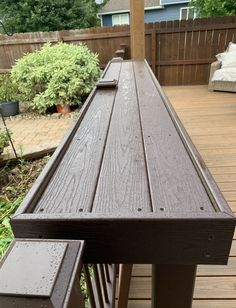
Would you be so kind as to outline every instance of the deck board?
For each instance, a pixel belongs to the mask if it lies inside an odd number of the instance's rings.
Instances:
[[[236,212],[236,95],[231,93],[215,92],[208,92],[206,86],[180,86],[178,87],[165,87],[164,89],[191,138],[199,151],[216,181],[233,212]],[[193,308],[236,308],[236,240],[233,240],[228,266],[199,266],[195,293],[194,296]],[[151,307],[150,296],[150,286],[151,282],[150,277],[151,271],[149,265],[136,265],[133,270],[130,293],[129,308],[147,308]],[[236,239],[236,231],[234,237]]]
[[[160,93],[157,93],[155,85],[144,63],[140,62],[133,63],[139,103],[143,129],[143,135],[147,164],[147,169],[149,174],[151,195],[152,197],[153,210],[157,212],[161,210],[168,212],[173,212],[173,208],[175,212],[201,212],[200,205],[204,205],[204,212],[215,212],[213,208],[208,195],[204,187],[191,159],[171,118],[167,109],[162,100]]]
[[[224,301],[226,300],[194,300],[193,303],[193,307],[191,308],[235,308],[236,306],[236,300]],[[129,304],[129,308],[149,308],[151,307],[151,303],[150,300],[130,300]]]
[[[100,213],[129,211],[134,213],[139,211],[146,212],[151,212],[151,203],[149,193],[149,187],[146,172],[139,115],[138,102],[136,96],[136,92],[134,76],[132,66],[132,62],[124,62],[122,65],[121,74],[119,80],[118,89],[113,112],[106,146],[103,159],[100,175],[97,186],[96,193],[93,205],[93,212]]]
[[[229,261],[228,266],[224,266],[220,265],[219,266],[205,265],[199,265],[197,271],[197,275],[200,276],[236,276],[236,257],[230,257]],[[151,265],[146,265],[138,264],[140,265],[135,265],[132,274],[133,277],[149,277],[151,274]]]
[[[211,277],[209,276],[207,277],[197,277],[196,282],[194,294],[194,298],[199,300],[200,299],[230,299],[228,300],[236,299],[235,281],[235,277],[221,277],[215,276]],[[130,288],[129,299],[149,299],[151,294],[151,277],[134,277]]]

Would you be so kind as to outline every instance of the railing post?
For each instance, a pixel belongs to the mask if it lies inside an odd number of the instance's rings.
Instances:
[[[131,54],[131,58],[134,60],[144,60],[145,56],[145,34],[144,13],[144,0],[130,0],[130,4],[131,24]]]
[[[85,308],[80,286],[80,277],[82,266],[82,255],[84,244],[82,241],[61,240],[15,239],[0,264],[0,307],[8,308],[25,307],[72,308]]]

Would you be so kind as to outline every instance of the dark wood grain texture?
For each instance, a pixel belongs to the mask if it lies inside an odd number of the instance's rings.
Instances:
[[[53,154],[50,160],[45,167],[27,194],[19,209],[16,210],[15,215],[22,213],[29,213],[34,209],[35,211],[36,206],[49,182],[51,179],[61,160],[64,156],[71,142],[87,111],[96,93],[96,87],[91,92],[82,108],[81,109],[77,120],[73,126],[69,129]],[[109,68],[109,63],[101,76],[102,79],[107,72]]]
[[[86,263],[148,263],[171,264],[225,264],[228,258],[235,225],[234,216],[187,134],[147,63],[116,60],[109,65],[105,75],[117,73],[121,67],[117,89],[97,89],[94,93],[91,101],[64,144],[46,168],[46,172],[37,182],[23,204],[12,219],[12,226],[17,237],[66,238],[86,240],[84,259]],[[102,134],[102,146],[99,138]]]
[[[235,220],[234,216],[222,193],[221,192],[203,160],[200,154],[194,145],[186,130],[181,122],[169,100],[166,96],[157,80],[154,75],[149,66],[147,66],[153,81],[160,95],[167,110],[184,145],[195,167],[196,171],[201,179],[203,185],[204,185],[205,189],[208,193],[208,195],[216,212],[226,213]]]
[[[139,218],[118,217],[114,218],[103,215],[89,219],[77,218],[73,214],[70,218],[63,215],[54,218],[46,215],[27,214],[18,216],[12,220],[12,226],[15,234],[19,237],[42,238],[67,238],[76,239],[79,237],[87,242],[84,257],[85,263],[152,263],[154,259],[157,263],[164,264],[226,264],[227,262],[233,236],[235,221],[226,215],[220,215],[209,218],[201,218],[197,217],[190,219],[172,218],[143,218],[140,214]]]
[[[138,104],[138,99],[136,95],[136,91],[133,71],[132,66],[132,62],[123,62],[118,87],[118,91],[115,102],[112,118],[102,165],[93,206],[93,212],[104,213],[104,212],[115,213],[121,213],[128,210],[134,213],[140,211],[146,212],[151,210],[151,206],[149,190],[141,131]]]
[[[156,88],[144,62],[135,62],[134,67],[135,77],[140,110],[144,143],[147,160],[148,171],[153,208],[154,212],[165,211],[199,212],[201,211],[214,212],[211,202],[190,158],[174,125],[163,102],[163,100]]]
[[[183,86],[181,87],[165,87],[164,90],[185,126],[189,134],[192,138],[204,160],[206,159],[205,153],[205,149],[209,149],[211,156],[208,160],[207,164],[219,166],[219,161],[221,167],[216,167],[210,168],[215,179],[221,189],[224,192],[228,185],[235,191],[236,189],[235,181],[236,163],[236,155],[231,155],[230,162],[235,162],[229,167],[225,167],[221,165],[229,160],[225,158],[225,154],[230,154],[236,145],[236,136],[233,132],[228,133],[230,124],[233,129],[236,123],[235,102],[235,95],[231,93],[225,93],[217,92],[208,94],[207,86]],[[235,258],[236,246],[233,240],[228,266],[208,265],[198,266],[195,291],[195,298],[193,301],[193,307],[204,308],[230,308],[236,308],[235,294],[236,268]],[[130,291],[130,295],[129,308],[151,308],[151,279],[145,278],[151,276],[151,265],[135,265],[133,270]],[[234,212],[236,211],[235,202],[231,202],[226,195],[226,199]],[[208,128],[214,128],[214,135],[208,135]],[[218,157],[215,163],[214,154]],[[221,160],[219,155],[221,152]]]
[[[154,264],[156,265],[152,265],[152,308],[191,308],[193,296],[195,281],[196,270],[196,266],[176,265],[158,265]]]
[[[60,213],[74,213],[84,211],[91,211],[97,180],[99,174],[103,156],[103,152],[106,142],[109,125],[116,93],[116,89],[105,90],[98,90],[96,96],[90,106],[89,111],[85,116],[70,145],[66,154],[61,161],[50,182],[39,202],[34,212]],[[118,61],[117,63],[111,63],[110,69],[104,77],[111,78],[119,79],[119,75],[121,65]]]

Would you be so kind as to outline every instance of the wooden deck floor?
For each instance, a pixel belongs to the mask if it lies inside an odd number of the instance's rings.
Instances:
[[[207,86],[183,86],[179,87],[165,87],[164,89],[171,102],[175,108],[180,118],[219,186],[233,211],[236,212],[236,94],[217,92],[212,93],[207,91]],[[199,266],[194,297],[194,301],[193,308],[236,308],[236,234],[235,234],[228,266]],[[150,306],[151,267],[146,265],[136,265],[133,271],[129,299],[129,308],[146,308]]]

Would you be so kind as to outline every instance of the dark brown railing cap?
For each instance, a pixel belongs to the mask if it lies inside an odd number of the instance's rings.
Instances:
[[[0,307],[8,308],[25,307],[39,307],[43,308],[58,307],[70,307],[70,297],[74,294],[73,290],[77,282],[75,278],[80,273],[82,265],[81,260],[81,255],[83,248],[83,243],[79,241],[41,240],[15,239],[0,264]]]

